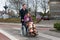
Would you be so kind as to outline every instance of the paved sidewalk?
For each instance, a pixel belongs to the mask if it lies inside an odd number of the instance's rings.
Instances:
[[[10,39],[1,33],[0,34],[0,40],[10,40]]]

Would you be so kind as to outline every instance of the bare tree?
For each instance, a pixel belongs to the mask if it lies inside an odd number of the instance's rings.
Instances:
[[[37,9],[38,1],[36,0],[35,1],[36,5],[35,6],[35,15],[36,17]]]
[[[9,0],[7,1],[11,4],[7,7],[9,7],[9,9],[13,9],[13,11],[9,13],[9,15],[14,16],[13,13],[14,10],[16,10],[18,16],[19,12],[19,11],[21,7],[24,2],[24,0]]]
[[[41,0],[40,5],[40,6],[43,10],[43,11],[45,14],[48,8],[48,4],[47,0]]]
[[[30,0],[30,1],[28,4],[30,3],[31,7],[32,10],[31,10],[34,14],[36,17],[37,9],[38,1],[36,0]],[[29,1],[29,0],[28,0],[28,1]]]
[[[29,0],[27,0],[27,10],[29,6],[29,1],[28,3]]]
[[[48,0],[41,0],[40,5],[39,5],[43,11],[42,15],[43,19],[45,15],[46,16],[47,15],[48,17],[47,10],[49,9],[48,4]]]
[[[14,11],[9,9],[8,11],[8,15],[12,17],[13,16],[15,16]]]
[[[19,10],[21,7],[22,2],[23,4],[23,0],[9,0],[9,2],[11,5],[12,6],[17,10]]]

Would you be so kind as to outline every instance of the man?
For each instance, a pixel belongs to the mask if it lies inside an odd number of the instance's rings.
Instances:
[[[28,10],[26,8],[26,4],[23,4],[22,7],[22,9],[21,9],[19,14],[21,17],[22,29],[22,33],[24,36],[24,26],[26,28],[24,24],[24,17],[27,12],[28,14]],[[26,31],[27,33],[27,28]]]

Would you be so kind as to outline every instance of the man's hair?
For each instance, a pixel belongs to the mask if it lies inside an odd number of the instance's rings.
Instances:
[[[22,4],[22,6],[23,6],[27,4]]]

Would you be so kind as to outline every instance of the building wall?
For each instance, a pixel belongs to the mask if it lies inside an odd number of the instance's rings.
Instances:
[[[60,16],[60,0],[50,0],[50,12],[51,16]]]

